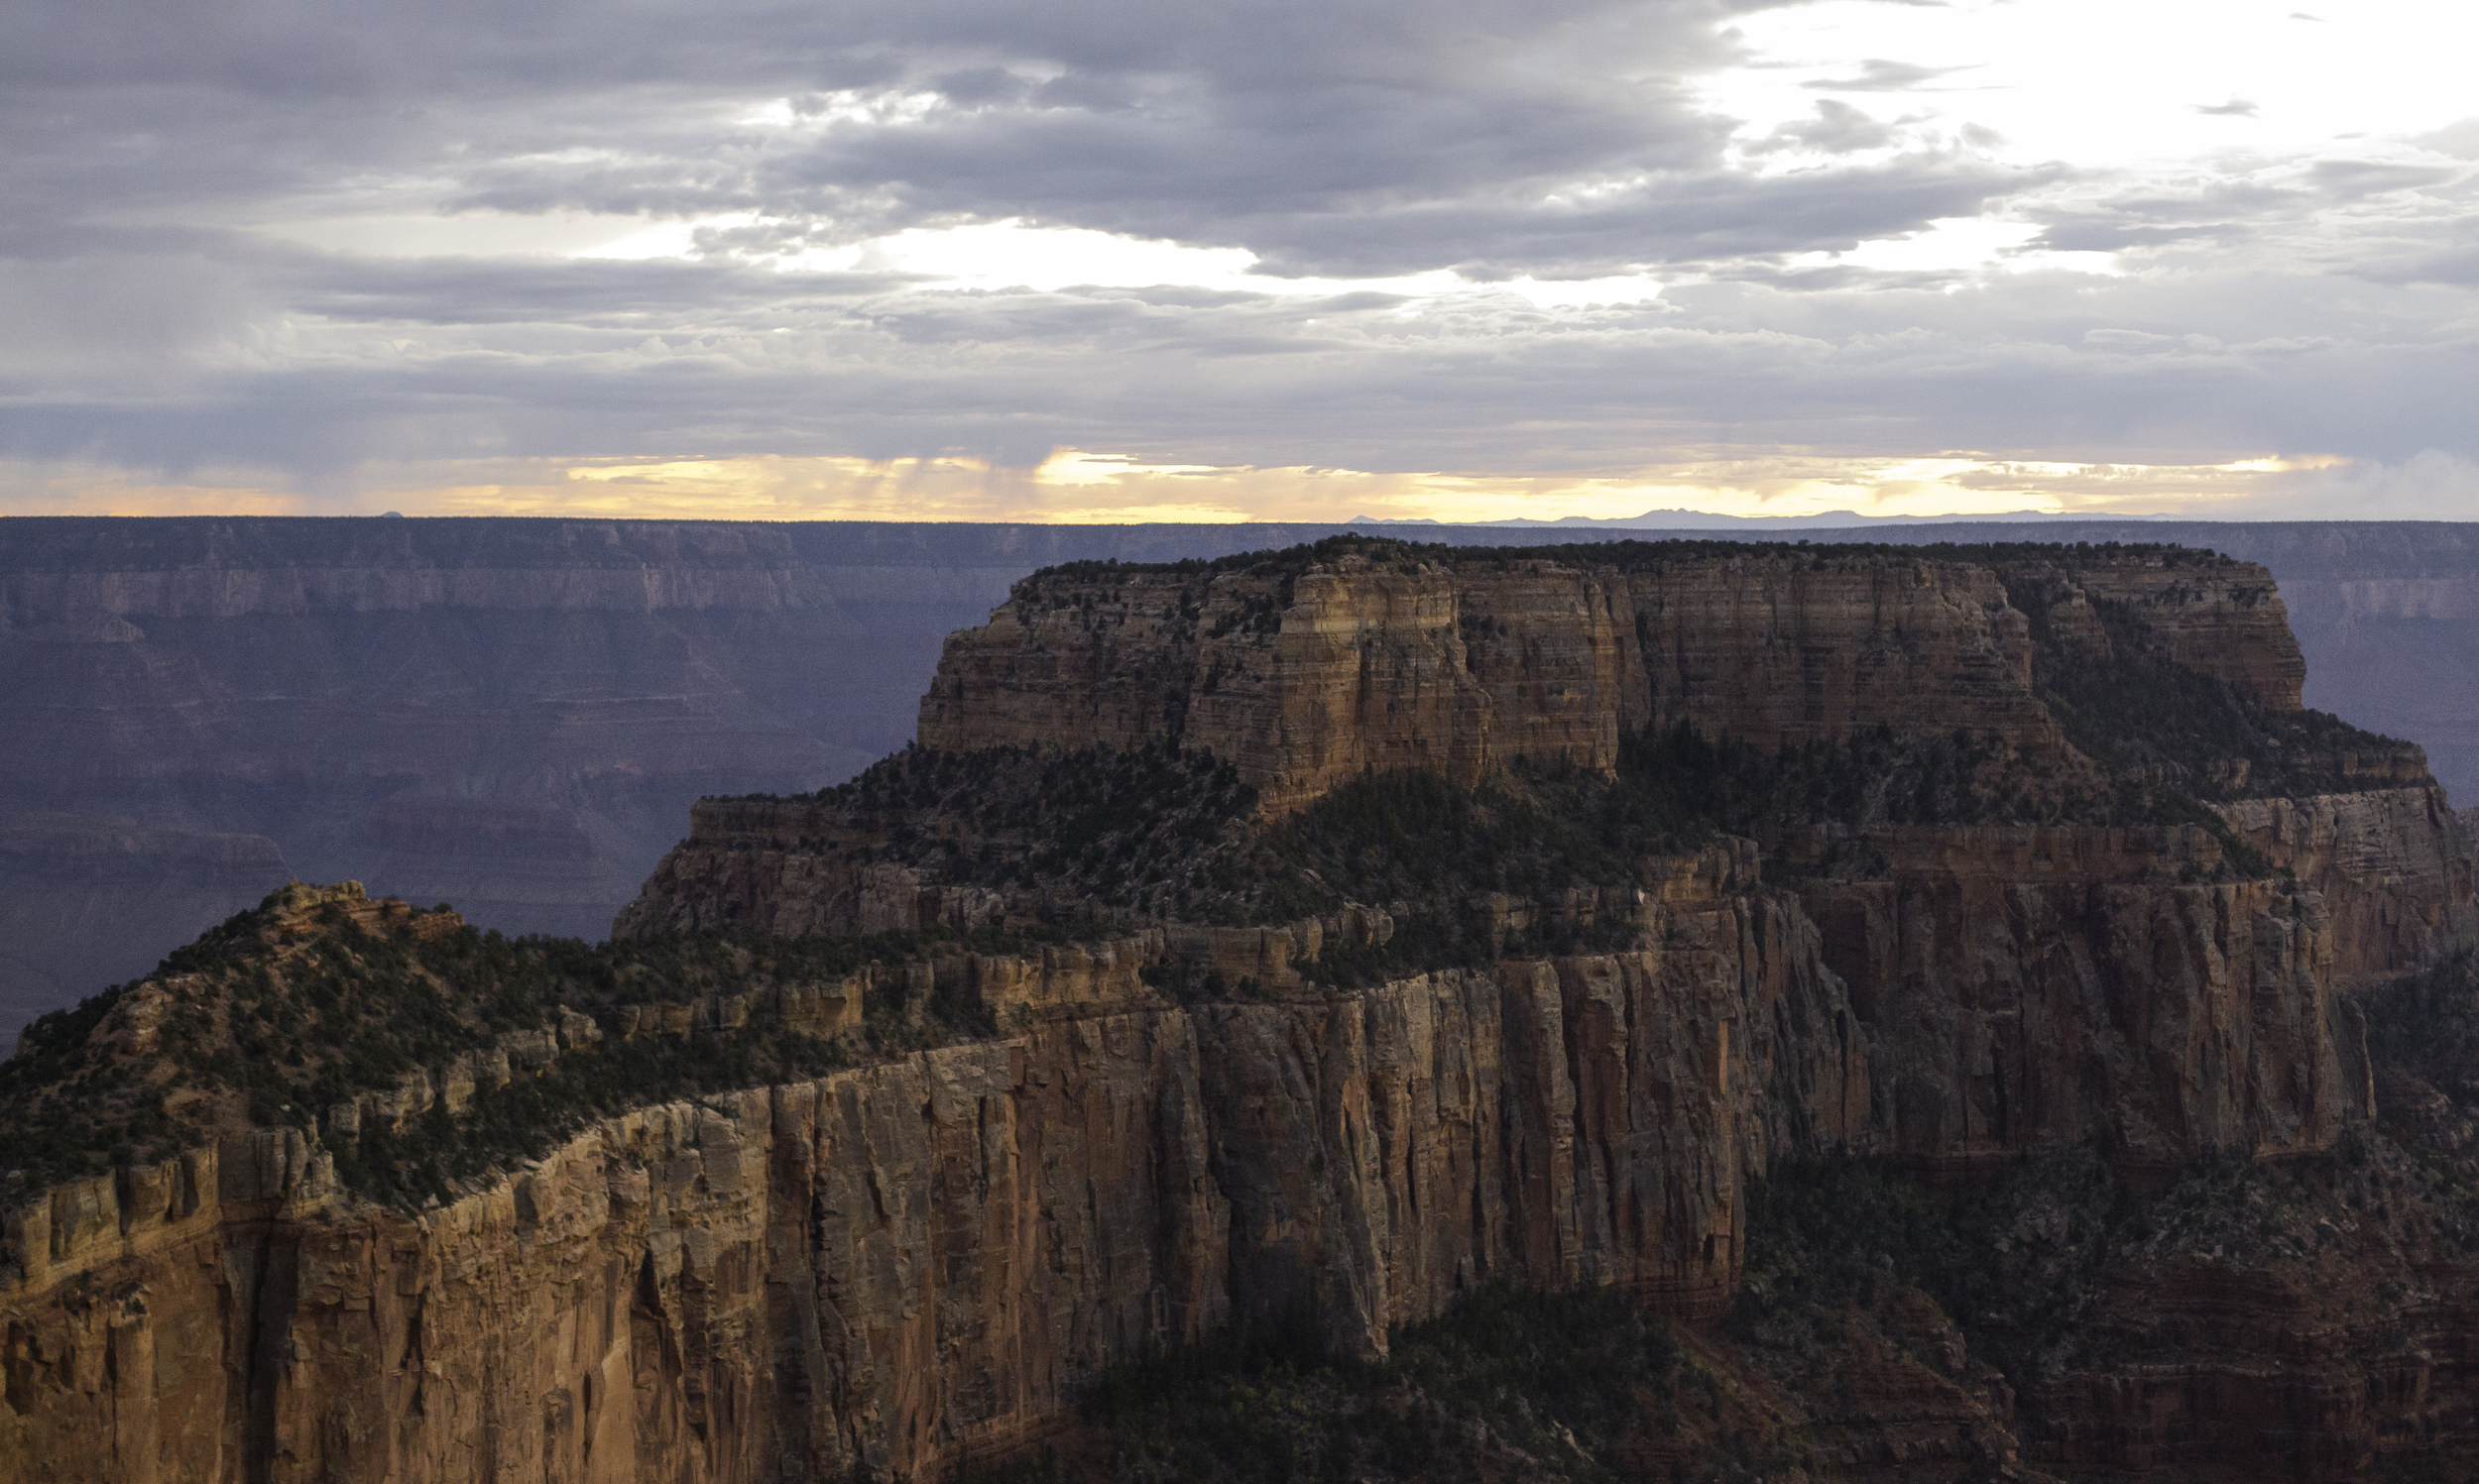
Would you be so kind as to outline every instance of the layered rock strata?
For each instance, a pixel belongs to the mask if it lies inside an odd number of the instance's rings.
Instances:
[[[1840,739],[1867,728],[1995,733],[2035,757],[2058,757],[2064,739],[2033,691],[2031,624],[1990,565],[1895,555],[1793,552],[1653,558],[1627,565],[1532,560],[1448,563],[1344,559],[1294,572],[1271,564],[1223,572],[1082,568],[1025,581],[983,628],[953,634],[920,712],[920,742],[959,751],[999,745],[1132,746],[1165,737],[1233,761],[1278,814],[1370,767],[1430,766],[1468,785],[1518,754],[1609,766],[1622,730],[1682,723],[1768,748]],[[2296,709],[2303,667],[2269,576],[2251,564],[2131,555],[2033,564],[2010,578],[2041,593],[2040,616],[2071,645],[2109,652],[2092,602],[2117,603],[2139,615],[2147,643],[2268,707]]]
[[[1981,563],[1873,552],[1687,553],[1622,563],[1339,558],[1213,571],[1078,567],[1026,580],[985,628],[955,634],[922,709],[923,742],[948,747],[1182,743],[1234,760],[1277,814],[1367,768],[1427,764],[1469,782],[1519,753],[1608,767],[1627,729],[1678,723],[1772,749],[1881,729],[1899,736],[1997,735],[2042,775],[2089,767],[2043,701],[2037,664],[2108,666],[2150,655],[2215,681],[2273,714],[2297,712],[2303,668],[2264,569],[2190,553],[2005,548]],[[1872,1127],[1886,1151],[1954,1174],[2109,1129],[2133,1160],[2166,1169],[2210,1150],[2318,1151],[2370,1100],[2363,1036],[2342,994],[2473,942],[2472,844],[2410,748],[2371,738],[2336,770],[2406,787],[2219,805],[2225,833],[2194,826],[1788,827],[1772,844],[1884,1061]],[[1002,898],[847,850],[857,823],[826,801],[709,801],[616,929],[625,935],[706,928],[799,931],[967,926],[1003,913]],[[2232,849],[2255,852],[2269,879],[2242,881]],[[2227,785],[2246,771],[2195,756],[2184,761]]]
[[[1886,1152],[1953,1180],[2028,1150],[2101,1136],[2153,1175],[2216,1151],[2290,1158],[2329,1150],[2369,1108],[2368,1049],[2348,988],[2468,943],[2470,845],[2404,751],[2374,747],[2361,774],[2401,788],[2231,804],[2186,826],[1879,826],[1734,843],[1654,868],[1641,900],[1590,903],[1632,922],[1637,948],[1452,969],[1342,990],[1303,970],[1335,941],[1383,941],[1386,903],[1279,925],[1170,924],[1037,956],[946,952],[905,973],[954,974],[997,1012],[1002,1034],[807,1082],[616,1117],[493,1186],[414,1216],[346,1199],[314,1138],[275,1132],[55,1193],[9,1215],[4,1365],[10,1451],[59,1478],[747,1480],[871,1468],[917,1475],[1038,1435],[1098,1369],[1240,1320],[1306,1319],[1330,1346],[1360,1353],[1487,1280],[1624,1283],[1687,1318],[1718,1313],[1738,1275],[1745,1183],[1787,1152]],[[2040,656],[2167,659],[2261,709],[2296,708],[2297,658],[2260,569],[2142,556],[2050,554],[2012,564],[1787,552],[1594,567],[1382,560],[1177,572],[1077,571],[1025,583],[988,628],[957,635],[922,711],[923,741],[942,747],[1175,742],[1231,759],[1277,814],[1365,769],[1423,764],[1470,783],[1518,754],[1608,767],[1628,731],[1678,722],[1770,748],[1866,733],[1992,736],[2037,767],[2089,766],[2041,698]],[[816,801],[709,803],[619,931],[875,932],[973,927],[1005,916],[1003,896],[827,847],[849,824]],[[2054,1456],[2139,1467],[2137,1411],[2171,1406],[2141,1378],[2101,1367],[2042,1394]],[[713,1000],[619,1032],[669,1035],[742,1015],[831,1012]],[[1207,962],[1235,993],[1188,1004],[1148,983],[1148,967]],[[2173,1422],[2184,1456],[2249,1448],[2199,1405]],[[2004,1407],[1954,1392],[1938,1403],[1994,1438]],[[1491,932],[1579,904],[1483,901]],[[2224,1365],[2197,1386],[2254,1385]],[[2386,1401],[2384,1418],[2442,1415]]]
[[[1801,895],[1882,1058],[1877,1128],[1883,1150],[1936,1174],[1991,1167],[2035,1149],[2114,1136],[2127,1162],[2166,1170],[2223,1148],[2274,1156],[2328,1149],[2347,1120],[2373,1112],[2363,1022],[2335,988],[2332,917],[2317,893],[2284,881],[2181,884],[2219,863],[2219,846],[2201,829],[2062,830],[1990,827],[1973,830],[1890,829],[1869,837],[1889,864],[1883,880],[1809,882]]]
[[[1100,1367],[1198,1337],[1232,1318],[1314,1320],[1330,1344],[1358,1353],[1491,1278],[1628,1283],[1681,1314],[1717,1313],[1731,1291],[1742,1184],[1782,1151],[1833,1148],[1856,1136],[1871,1104],[1868,1058],[1811,928],[1722,857],[1688,863],[1651,911],[1657,948],[1416,977],[1358,993],[1291,986],[1260,1000],[1181,1008],[1147,992],[1133,972],[1096,972],[1021,1005],[1020,1032],[795,1084],[615,1118],[487,1190],[414,1217],[355,1203],[338,1191],[319,1142],[295,1131],[248,1136],[168,1164],[64,1188],[7,1217],[4,1433],[8,1452],[63,1480],[747,1479],[835,1475],[857,1464],[907,1474],[1038,1434]],[[1035,965],[977,967],[993,982],[1045,978]]]
[[[2335,972],[2344,985],[2359,986],[2427,963],[2479,940],[2479,917],[2474,914],[2473,830],[2469,811],[2452,812],[2441,788],[2429,785],[2347,794],[2242,800],[2218,810],[2238,839],[2323,898],[2334,927]]]

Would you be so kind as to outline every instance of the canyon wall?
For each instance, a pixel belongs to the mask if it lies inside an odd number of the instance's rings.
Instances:
[[[1881,880],[1806,882],[1802,895],[1879,1054],[1881,1150],[1938,1179],[1996,1168],[2035,1150],[2111,1138],[2125,1168],[2170,1171],[2223,1149],[2269,1158],[2328,1150],[2350,1119],[2371,1117],[2373,1090],[2362,1020],[2335,983],[2335,926],[2321,896],[2288,881],[2193,882],[2219,861],[2220,847],[2204,830],[1981,828],[1881,830],[1867,841],[1889,863]]]
[[[96,876],[65,850],[29,866],[47,901],[24,914],[0,959],[0,1048],[24,1019],[128,977],[282,880],[282,871],[203,872],[184,837],[258,836],[295,875],[359,880],[417,901],[451,900],[476,921],[503,929],[596,936],[678,836],[681,811],[702,794],[796,790],[834,781],[908,739],[946,632],[978,626],[1025,572],[1051,562],[1211,558],[1335,534],[1342,526],[1066,526],[422,519],[12,517],[0,527],[0,815],[69,815],[166,843],[161,858]],[[2278,578],[2307,665],[2305,702],[2420,743],[2460,805],[2479,787],[2479,527],[2458,524],[2058,522],[1872,526],[1838,535],[1881,542],[2172,541],[2254,560]],[[1692,533],[1610,528],[1419,527],[1418,540],[1558,543]],[[1544,744],[1565,723],[1507,711]]]
[[[1368,768],[1430,766],[1468,785],[1517,754],[1610,766],[1622,730],[1684,722],[1769,749],[1841,739],[1867,729],[1995,733],[2035,758],[2057,759],[2064,736],[2034,694],[2029,621],[1990,566],[1900,553],[1796,552],[1666,555],[1614,565],[1581,552],[1574,561],[1437,562],[1348,558],[1294,572],[1276,564],[1223,572],[1071,569],[1025,581],[983,628],[954,634],[920,708],[920,742],[957,751],[997,745],[1129,745],[1165,738],[1233,761],[1278,814]],[[2054,626],[2095,598],[2137,609],[2148,639],[2269,707],[2296,709],[2302,664],[2269,574],[2243,562],[2173,564],[2155,555],[2055,556],[2037,568]]]
[[[2348,794],[2237,801],[2218,810],[2237,838],[2321,897],[2332,922],[2337,981],[2358,988],[2417,968],[2479,942],[2479,910],[2474,909],[2474,842],[2470,811],[2451,811],[2441,787],[2416,786]]]
[[[350,1200],[314,1135],[279,1130],[65,1188],[8,1215],[0,1279],[0,1453],[61,1481],[750,1480],[839,1475],[856,1463],[904,1475],[1039,1435],[1099,1369],[1241,1320],[1311,1322],[1331,1345],[1361,1353],[1489,1278],[1625,1282],[1679,1314],[1717,1313],[1732,1289],[1743,1182],[1784,1151],[1817,1152],[1858,1139],[1871,1097],[1867,1055],[1805,920],[1747,876],[1743,852],[1681,862],[1648,914],[1649,949],[1421,976],[1357,993],[1281,985],[1257,1001],[1179,1007],[1142,987],[1135,941],[1099,971],[979,957],[970,970],[993,986],[1048,984],[998,999],[1016,1032],[795,1084],[631,1112],[453,1203],[410,1215]]]
[[[1892,542],[2165,542],[2217,551],[2260,564],[2276,578],[2306,664],[2302,702],[2375,731],[2417,742],[2424,748],[2435,776],[2464,808],[2479,798],[2479,668],[2469,658],[2479,652],[2479,523],[2442,521],[2145,522],[2058,520],[2027,524],[1989,522],[1870,529],[1864,538]],[[1862,538],[1855,532],[1835,532],[1835,538]]]
[[[922,740],[935,746],[1138,744],[1167,738],[1235,761],[1274,811],[1297,806],[1364,768],[1430,764],[1468,783],[1519,752],[1609,767],[1622,729],[1682,722],[1772,749],[1881,728],[1900,735],[1997,734],[2040,768],[2066,763],[2064,734],[2035,693],[2033,622],[2066,658],[2108,661],[2135,642],[2279,711],[2298,708],[2302,666],[2267,574],[2244,562],[2174,563],[2146,553],[2016,552],[2001,569],[1890,552],[1669,555],[1624,569],[1591,560],[1425,563],[1347,555],[1305,570],[1063,571],[1024,582],[985,628],[955,634],[922,708]],[[2211,1151],[2318,1152],[2371,1103],[2365,1037],[2345,991],[2418,968],[2475,939],[2471,843],[2430,781],[2409,787],[2223,806],[2232,837],[2287,877],[2238,881],[2220,838],[2200,826],[1791,828],[1775,846],[1880,1062],[1869,1128],[1879,1148],[1943,1179],[2109,1132],[2129,1163],[2169,1170]],[[617,927],[623,935],[721,927],[802,931],[972,924],[997,901],[820,846],[851,831],[831,803],[711,800]],[[2368,769],[2419,773],[2417,752],[2370,754]],[[1875,862],[1855,879],[1835,858]],[[2098,607],[2121,611],[2114,640]]]
[[[1041,1435],[1098,1370],[1238,1322],[1307,1322],[1328,1345],[1364,1355],[1482,1281],[1619,1282],[1685,1318],[1718,1314],[1739,1275],[1746,1184],[1787,1154],[1881,1153],[1957,1182],[2026,1152],[2102,1136],[2145,1179],[2220,1152],[2278,1159],[2329,1151],[2371,1110],[2367,1034],[2350,990],[2470,941],[2470,840],[2431,784],[2223,806],[2220,826],[1921,826],[1769,843],[1787,874],[1769,883],[1750,840],[1666,861],[1637,903],[1638,949],[1456,968],[1346,990],[1299,971],[1327,938],[1383,933],[1385,904],[1280,926],[1171,924],[1027,956],[949,950],[906,973],[953,974],[996,1014],[1000,1032],[801,1083],[633,1111],[428,1210],[379,1209],[338,1190],[322,1141],[422,1100],[328,1109],[322,1132],[271,1131],[54,1191],[7,1213],[0,1256],[0,1454],[61,1480],[756,1480],[875,1469],[917,1476]],[[2033,687],[2033,621],[1989,568],[1897,555],[1782,552],[1604,571],[1534,562],[1162,574],[1083,570],[1021,586],[986,629],[956,636],[921,719],[936,745],[1177,740],[1222,753],[1285,808],[1365,767],[1425,761],[1466,779],[1518,752],[1608,765],[1622,728],[1678,721],[1775,745],[1872,730],[1995,733],[2038,761],[2072,761]],[[839,822],[815,800],[709,801],[617,931],[885,931],[985,921],[999,904],[917,870],[825,856]],[[2070,630],[2096,603],[2138,613],[2142,635],[2270,707],[2297,705],[2297,659],[2260,571],[2230,564],[2185,581],[2142,559],[2092,556],[2042,585],[2038,622]],[[849,1025],[862,991],[847,983],[799,1004],[684,1004],[601,1033],[668,1035],[766,1013]],[[1148,981],[1147,966],[1204,957],[1241,987],[1193,1003]]]

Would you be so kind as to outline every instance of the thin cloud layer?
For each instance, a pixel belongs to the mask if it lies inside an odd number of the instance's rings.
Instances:
[[[1031,469],[1066,447],[1198,467],[1606,480],[1692,456],[1974,457],[2200,467],[2275,452],[2328,454],[2420,473],[2422,509],[2472,453],[2479,120],[2418,133],[2164,162],[2062,158],[2009,146],[1972,100],[2016,85],[1972,60],[1762,56],[1747,27],[1795,7],[1752,0],[1486,5],[851,4],[828,8],[239,4],[181,12],[19,2],[0,63],[0,178],[17,208],[0,241],[0,449],[20,465],[133,471],[95,485],[100,503],[226,469],[341,507],[487,460],[969,459],[977,468]],[[1792,64],[1794,107],[1760,118],[1720,102],[1729,79]],[[2212,91],[2161,103],[2240,132],[2262,126],[2256,104]],[[59,505],[59,482],[28,479],[0,503]]]

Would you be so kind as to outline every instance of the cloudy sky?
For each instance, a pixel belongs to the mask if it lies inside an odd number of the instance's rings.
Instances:
[[[1224,0],[1223,4],[988,0],[10,0],[0,66],[0,512],[496,512],[933,518],[1561,517],[1679,508],[1748,514],[2046,511],[2479,518],[2479,10],[2458,0]]]

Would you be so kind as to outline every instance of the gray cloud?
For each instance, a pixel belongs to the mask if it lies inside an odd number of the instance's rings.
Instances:
[[[2413,143],[2436,152],[2465,159],[2479,159],[2479,116],[2458,121],[2444,129],[2415,139]]]
[[[755,5],[609,10],[555,1],[546,12],[346,3],[311,14],[244,1],[205,21],[150,27],[121,6],[59,7],[18,0],[0,117],[19,147],[0,178],[34,212],[77,215],[98,201],[198,222],[331,209],[372,178],[434,181],[429,207],[688,214],[749,210],[799,220],[818,242],[848,242],[918,224],[1002,217],[1253,247],[1285,272],[1387,273],[1443,266],[1569,275],[1704,252],[1717,229],[1732,251],[1802,251],[1818,242],[1817,213],[1860,200],[1876,181],[1821,175],[1777,243],[1759,225],[1805,187],[1757,186],[1729,168],[1721,149],[1730,124],[1700,111],[1684,83],[1733,55],[1717,23],[1775,0],[1354,7],[1271,0],[1180,11],[1089,1],[1052,7],[867,3],[807,14]],[[1818,148],[1866,149],[1867,123],[1829,111],[1810,131]],[[1985,167],[1957,161],[1927,191],[1941,207],[1989,183]],[[768,96],[785,97],[817,127],[767,128],[733,116]],[[841,119],[835,110],[908,97],[930,106],[872,126]],[[1650,232],[1675,181],[1703,219]],[[1579,187],[1618,190],[1614,205],[1584,214],[1554,204]],[[1909,76],[1897,63],[1869,63],[1870,77]],[[1882,211],[1851,229],[1882,231]]]
[[[1556,472],[1619,471],[1688,445],[2088,451],[2307,448],[2391,457],[2472,450],[2470,300],[2479,224],[2468,124],[2420,142],[2436,156],[2296,163],[2161,186],[1990,160],[1997,137],[1965,124],[1958,149],[1835,99],[1742,151],[1692,84],[1736,56],[1726,22],[1770,0],[1334,5],[1268,0],[1183,11],[1081,0],[1049,6],[869,0],[827,8],[340,3],[310,11],[247,1],[188,9],[12,0],[0,67],[0,187],[15,207],[0,244],[0,452],[164,470],[269,466],[325,489],[385,461],[607,454],[977,454],[1020,466],[1065,443],[1188,461]],[[891,274],[774,272],[765,259],[914,227],[1011,219],[1254,251],[1266,291],[1181,287],[927,292]],[[692,261],[355,257],[295,245],[257,229],[317,218],[455,210],[761,216],[700,229]],[[2033,249],[2123,254],[2128,274],[1907,272],[1806,259],[2002,209],[2042,229]],[[1657,301],[1552,313],[1511,289],[1428,302],[1394,291],[1283,294],[1281,275],[1368,278],[1448,268],[1481,284],[1651,271],[1673,285]],[[1821,89],[1894,93],[1958,71],[1878,59]]]
[[[1897,141],[1896,129],[1867,115],[1852,105],[1833,99],[1819,99],[1816,106],[1818,117],[1784,126],[1752,148],[1754,153],[1767,153],[1792,147],[1828,153],[1849,153],[1882,148]],[[1984,141],[1975,139],[1973,144],[1995,143],[1993,135]]]
[[[1885,58],[1867,58],[1862,61],[1859,76],[1847,78],[1812,80],[1802,85],[1811,89],[1836,91],[1892,92],[1911,90],[1948,75],[1972,69],[1968,67],[1932,67]]]
[[[0,442],[21,455],[97,457],[148,467],[274,463],[337,481],[369,459],[663,452],[900,455],[952,450],[1027,465],[1061,443],[1196,462],[1600,473],[1664,459],[1679,445],[1794,445],[1885,454],[1962,446],[2126,458],[2199,447],[2342,449],[2401,460],[2428,447],[2477,453],[2465,413],[2473,357],[2419,287],[2253,273],[2160,282],[2037,274],[1959,285],[1948,276],[1816,270],[1677,287],[1653,304],[1549,316],[1513,294],[1405,318],[1399,295],[1280,296],[1146,290],[922,295],[843,280],[757,292],[759,273],[609,264],[610,278],[524,285],[437,265],[374,265],[323,285],[332,307],[385,306],[329,363],[198,371],[177,396],[112,403],[0,400]],[[578,314],[571,294],[598,294],[627,313]],[[412,356],[388,348],[403,333],[418,340]]]

